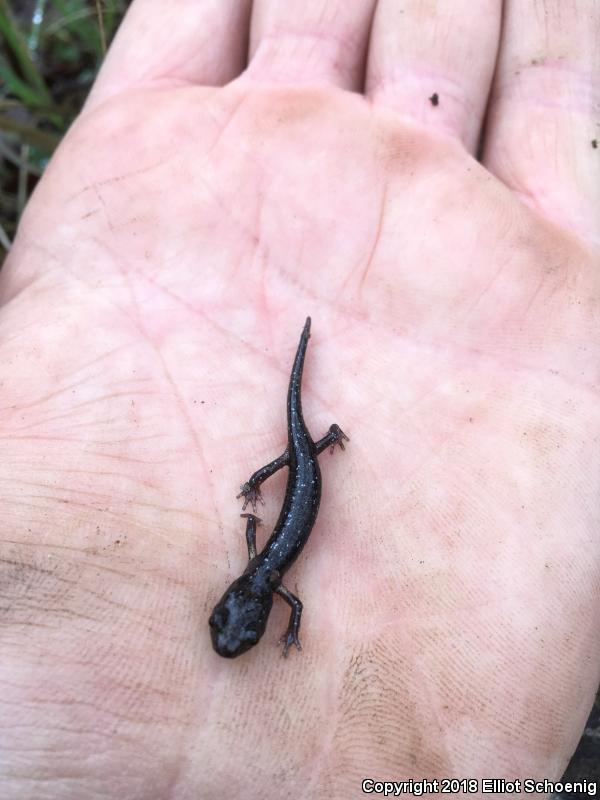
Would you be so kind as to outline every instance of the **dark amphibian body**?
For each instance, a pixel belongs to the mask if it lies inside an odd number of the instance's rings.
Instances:
[[[285,497],[277,523],[263,550],[258,555],[256,549],[256,528],[260,521],[254,514],[241,514],[247,518],[246,534],[249,562],[242,575],[232,583],[215,607],[209,620],[213,649],[224,658],[235,658],[257,644],[264,632],[273,601],[273,593],[280,595],[291,607],[290,622],[282,639],[284,656],[293,643],[301,650],[298,636],[303,603],[281,584],[282,578],[301,552],[308,539],[316,520],[321,496],[321,474],[317,456],[322,452],[339,444],[343,450],[343,441],[348,439],[337,424],[332,425],[326,435],[315,444],[303,420],[301,404],[301,379],[310,330],[311,319],[307,318],[291,372],[287,401],[288,446],[282,455],[253,474],[241,488],[240,497],[244,497],[244,510],[249,502],[255,512],[257,500],[263,502],[260,492],[261,483],[285,465],[289,468]]]

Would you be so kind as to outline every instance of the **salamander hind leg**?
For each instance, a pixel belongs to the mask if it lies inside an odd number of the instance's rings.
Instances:
[[[261,520],[253,514],[247,513],[239,515],[243,518],[247,518],[246,533],[246,538],[249,561],[256,557],[257,553],[256,544],[256,527],[261,524]]]
[[[349,441],[349,438],[337,424],[332,424],[329,429],[328,433],[321,439],[316,444],[317,453],[320,454],[329,447],[332,454],[335,447],[338,444],[341,450],[345,450],[344,441]]]
[[[300,600],[281,584],[273,590],[282,597],[291,607],[291,613],[288,628],[279,641],[283,646],[283,656],[287,657],[288,651],[292,644],[296,646],[298,650],[302,649],[298,636],[303,606]]]
[[[289,464],[289,454],[287,448],[283,454],[255,472],[248,481],[241,485],[237,498],[244,497],[243,511],[250,504],[254,512],[256,512],[257,502],[264,504],[260,487],[262,483],[280,469]]]

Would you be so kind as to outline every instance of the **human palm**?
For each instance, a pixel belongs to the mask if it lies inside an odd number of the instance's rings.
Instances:
[[[45,780],[57,797],[279,797],[301,785],[306,797],[358,797],[362,777],[558,777],[583,725],[598,678],[598,536],[600,300],[597,255],[584,236],[527,203],[473,158],[459,141],[329,85],[268,85],[245,76],[223,87],[141,85],[93,101],[62,144],[28,208],[3,278],[0,348],[3,391],[4,640],[1,672],[9,740],[7,774],[13,797],[29,797],[29,781]],[[303,651],[282,659],[275,643],[285,627],[289,609],[277,601],[262,643],[237,661],[222,660],[211,650],[207,622],[211,607],[246,563],[238,485],[285,447],[285,396],[291,360],[306,315],[314,320],[303,384],[305,419],[315,439],[337,421],[352,439],[345,454],[322,455],[324,493],[317,527],[286,583],[304,600]],[[285,475],[264,485],[263,537],[278,516]]]

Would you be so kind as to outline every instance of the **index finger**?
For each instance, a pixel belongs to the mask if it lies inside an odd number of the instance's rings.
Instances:
[[[236,77],[246,67],[251,4],[250,0],[173,0],[167,3],[157,0],[135,0],[126,15],[109,51],[85,106],[86,111],[114,95],[134,88],[172,83],[175,87],[191,83],[220,87]]]

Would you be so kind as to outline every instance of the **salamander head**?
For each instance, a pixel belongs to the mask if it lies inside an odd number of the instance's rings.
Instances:
[[[273,601],[271,588],[265,587],[264,591],[258,592],[254,583],[249,576],[243,575],[231,585],[214,609],[209,620],[213,648],[220,655],[227,658],[234,658],[244,653],[259,641],[264,632]]]

